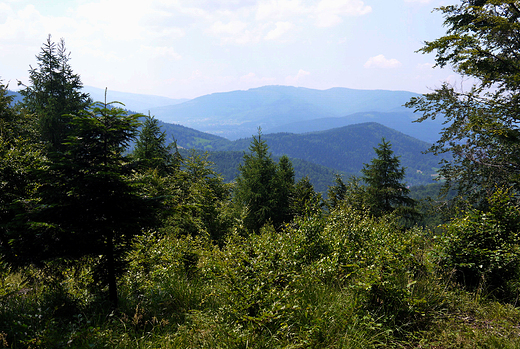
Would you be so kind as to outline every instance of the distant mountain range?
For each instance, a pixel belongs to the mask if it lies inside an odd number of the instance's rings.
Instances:
[[[421,140],[432,143],[437,140],[442,129],[443,118],[413,123],[419,117],[403,106],[411,97],[419,96],[414,92],[378,90],[359,90],[344,88],[334,88],[322,90],[285,86],[266,86],[244,91],[235,91],[205,95],[191,100],[170,98],[150,95],[127,93],[107,90],[107,101],[121,101],[127,110],[153,115],[162,122],[180,125],[233,140],[253,136],[260,126],[264,134],[281,132],[302,133],[325,130],[365,122],[376,122]],[[86,86],[83,90],[90,94],[94,101],[105,101],[105,89]]]
[[[377,122],[425,141],[433,142],[442,128],[442,120],[430,121],[419,124],[412,123],[417,117],[402,105],[418,94],[404,91],[370,90],[358,90],[343,88],[334,88],[326,90],[319,90],[286,86],[266,86],[245,91],[235,91],[206,95],[178,104],[158,107],[149,109],[150,113],[164,122],[178,124],[233,140],[250,136],[256,133],[259,126],[264,133],[283,132],[301,133],[328,129],[363,122]]]
[[[117,101],[123,103],[125,109],[140,112],[147,114],[149,109],[165,106],[174,105],[188,101],[188,99],[174,99],[166,97],[150,95],[129,93],[107,90],[107,102]],[[83,91],[89,94],[94,102],[98,101],[103,102],[105,101],[105,89],[88,86],[84,86]]]

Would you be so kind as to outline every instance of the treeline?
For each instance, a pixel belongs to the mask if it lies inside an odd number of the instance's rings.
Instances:
[[[264,138],[275,156],[287,155],[292,159],[299,159],[345,173],[360,175],[360,171],[365,163],[369,162],[375,154],[373,150],[383,137],[392,143],[395,153],[399,155],[401,162],[407,169],[405,180],[410,186],[433,183],[437,172],[439,162],[443,159],[450,160],[450,154],[435,155],[423,153],[432,145],[376,123],[362,123],[324,131],[301,134],[280,133],[272,134],[266,134]],[[179,135],[178,144],[184,147],[206,150],[210,152],[235,151],[245,151],[251,141],[251,138],[229,141],[218,137],[196,132],[181,126],[164,124],[167,135]],[[316,184],[313,177],[311,177],[312,183]],[[168,133],[174,130],[178,133]],[[308,173],[303,172],[303,176]],[[219,167],[219,163],[215,162]]]
[[[326,194],[328,187],[334,183],[335,176],[338,174],[345,178],[354,175],[341,172],[296,158],[290,158],[292,164],[294,168],[295,176],[295,180],[297,181],[304,177],[308,177],[316,192]],[[233,182],[239,173],[239,165],[244,161],[244,151],[210,151],[205,154],[209,162],[212,163],[214,171],[222,176],[225,182],[229,183]],[[192,154],[192,150],[183,149],[179,149],[179,153],[183,156],[186,157]],[[274,160],[278,161],[280,157],[272,155]],[[201,151],[197,151],[201,155],[206,152]],[[436,196],[437,192],[431,196]]]

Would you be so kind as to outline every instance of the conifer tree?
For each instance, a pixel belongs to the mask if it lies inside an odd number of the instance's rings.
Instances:
[[[291,212],[294,217],[304,217],[312,214],[321,210],[323,204],[321,194],[316,192],[308,176],[306,176],[297,181],[294,186],[294,190],[292,195],[291,206]]]
[[[381,216],[385,214],[390,213],[397,209],[414,206],[414,200],[408,196],[409,190],[402,182],[405,175],[405,169],[400,166],[400,161],[398,157],[393,155],[391,148],[391,144],[383,139],[378,148],[374,148],[377,155],[369,164],[365,164],[362,170],[363,175],[362,179],[366,184],[365,204],[375,216]]]
[[[282,157],[281,161],[278,165],[273,160],[267,144],[261,137],[261,130],[259,130],[258,136],[254,136],[249,148],[250,153],[244,153],[244,161],[239,167],[239,174],[236,180],[234,199],[238,209],[245,209],[247,213],[244,219],[244,224],[247,229],[254,232],[258,232],[261,227],[268,222],[274,223],[276,229],[283,221],[287,220],[290,210],[289,198],[292,193],[292,189],[294,185],[294,172],[292,165],[287,157]]]
[[[340,203],[344,201],[347,193],[347,187],[342,178],[339,174],[335,174],[334,185],[329,186],[327,193],[327,201],[329,209],[333,209],[337,207]]]
[[[276,228],[283,223],[291,220],[293,216],[291,209],[291,202],[293,198],[294,188],[294,182],[295,174],[293,166],[289,158],[284,154],[279,160],[277,166],[277,176],[275,184],[276,195],[277,197],[276,201],[275,216],[271,218]]]
[[[17,263],[43,265],[49,262],[73,262],[86,256],[93,257],[96,262],[94,269],[94,277],[100,286],[108,286],[109,298],[113,305],[117,307],[117,278],[124,270],[124,255],[130,249],[133,237],[142,232],[145,227],[150,225],[154,217],[149,200],[140,197],[135,189],[127,179],[131,169],[126,151],[130,142],[136,135],[139,115],[129,115],[121,109],[105,103],[95,103],[92,108],[70,116],[72,132],[63,146],[63,151],[55,154],[54,160],[40,175],[44,182],[40,189],[40,207],[27,217],[27,230],[20,232],[19,238],[13,240],[12,246],[17,252]]]
[[[9,261],[14,254],[9,241],[17,236],[16,231],[23,230],[23,224],[18,218],[34,206],[37,199],[35,193],[40,184],[39,179],[35,174],[35,170],[43,166],[43,159],[41,147],[35,142],[34,119],[30,114],[12,106],[12,96],[7,95],[7,88],[0,80],[0,255]]]
[[[39,126],[42,139],[46,142],[50,150],[61,150],[70,130],[70,119],[68,115],[77,113],[81,110],[87,109],[91,102],[89,95],[80,91],[83,86],[79,75],[74,73],[69,63],[70,55],[66,49],[63,38],[57,43],[53,42],[50,34],[36,57],[38,62],[38,68],[29,67],[29,84],[19,91],[24,98],[22,104],[28,112],[36,114],[39,119]]]
[[[164,176],[172,173],[175,169],[179,167],[180,156],[175,142],[166,146],[166,133],[161,130],[158,120],[149,115],[145,117],[140,130],[133,153],[133,157],[138,161],[141,168],[150,169],[159,171],[159,174]]]

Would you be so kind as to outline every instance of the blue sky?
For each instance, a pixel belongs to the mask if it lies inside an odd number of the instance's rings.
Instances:
[[[29,65],[36,65],[35,57],[49,33],[56,41],[63,37],[70,52],[72,69],[80,75],[85,85],[118,91],[159,95],[174,98],[192,98],[211,93],[252,88],[267,85],[286,85],[322,89],[337,87],[368,89],[404,90],[422,93],[439,86],[444,81],[455,83],[460,79],[449,69],[433,69],[434,56],[415,53],[424,42],[444,35],[441,13],[431,11],[436,7],[457,3],[459,0],[153,0],[139,1],[117,0],[8,0],[0,2],[0,78],[15,87],[17,80],[27,81]]]

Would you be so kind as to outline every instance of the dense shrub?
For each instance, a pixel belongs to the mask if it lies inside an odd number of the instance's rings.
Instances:
[[[400,227],[398,218],[391,215],[378,218],[349,209],[342,208],[333,212],[324,231],[325,239],[332,248],[331,258],[336,261],[338,276],[343,284],[355,289],[362,301],[363,309],[380,322],[396,331],[423,328],[442,306],[442,291],[435,295],[439,290],[431,280],[432,262],[427,254],[429,241],[422,230],[418,228],[405,230]]]
[[[498,299],[513,300],[518,296],[518,282],[520,274],[520,258],[519,243],[520,221],[520,209],[511,194],[506,190],[497,190],[489,200],[489,209],[485,212],[473,208],[460,217],[445,225],[445,233],[442,240],[442,253],[443,265],[448,269],[453,270],[457,281],[471,291],[480,290],[485,290]]]

